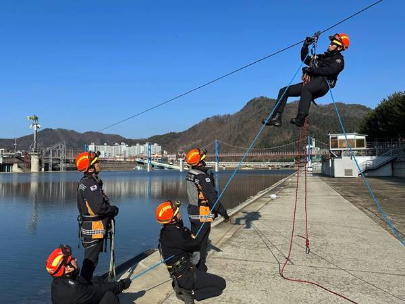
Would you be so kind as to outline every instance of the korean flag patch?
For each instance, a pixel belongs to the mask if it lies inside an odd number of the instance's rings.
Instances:
[[[210,182],[210,178],[206,177],[208,178],[205,178],[206,182],[209,183]]]
[[[94,192],[95,191],[97,190],[97,185],[94,185],[90,187],[90,190]]]

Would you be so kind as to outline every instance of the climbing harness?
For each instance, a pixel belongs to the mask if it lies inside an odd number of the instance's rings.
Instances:
[[[94,233],[99,233],[96,235],[101,235],[104,243],[104,252],[107,252],[107,244],[110,239],[110,263],[108,275],[108,280],[110,281],[114,278],[116,281],[115,256],[115,218],[109,218],[106,215],[93,215],[95,216],[87,215],[80,215],[77,217],[78,225],[78,236],[79,240],[78,249],[80,246],[80,242],[81,242],[90,246],[84,248],[94,247],[97,240],[93,240],[89,241],[85,239],[85,235],[94,235]],[[108,222],[109,226],[105,231],[104,229],[99,231],[87,230],[82,227],[84,223],[93,223],[105,220],[105,219],[109,219]],[[90,245],[90,244],[94,243],[94,245]]]
[[[196,177],[201,174],[206,174],[202,171],[197,169],[191,169],[188,173],[186,177],[187,188],[187,192],[194,193],[190,197],[189,204],[193,206],[198,207],[199,214],[189,214],[189,219],[191,220],[203,222],[212,222],[214,218],[214,214],[212,214],[208,204],[208,201],[204,194],[203,190],[199,182]],[[194,163],[197,164],[201,161],[199,156]],[[189,155],[193,150],[188,153],[188,158]],[[205,153],[204,156],[205,159]]]

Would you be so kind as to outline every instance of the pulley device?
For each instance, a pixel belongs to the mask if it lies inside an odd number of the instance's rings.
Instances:
[[[317,67],[317,59],[316,50],[319,37],[321,33],[319,30],[318,32],[314,33],[314,35],[306,38],[305,43],[308,43],[308,46],[311,46],[310,53],[310,60],[308,65],[311,67]],[[304,86],[311,81],[311,76],[305,73],[304,72],[301,78]],[[314,104],[317,104],[314,102],[313,100]]]

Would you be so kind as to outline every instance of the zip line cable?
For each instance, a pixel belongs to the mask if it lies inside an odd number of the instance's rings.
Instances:
[[[338,119],[346,140],[348,146],[350,150],[351,156],[354,160],[359,172],[360,175],[361,173],[362,178],[364,181],[375,203],[382,215],[384,219],[403,246],[405,246],[405,241],[402,239],[397,230],[396,230],[386,214],[383,210],[373,192],[364,174],[359,165],[353,150],[350,144],[343,124],[341,118],[341,116],[335,101],[334,96],[328,82],[329,90],[337,115]]]
[[[212,80],[205,83],[185,92],[178,95],[172,98],[162,102],[135,114],[119,121],[101,129],[97,131],[100,132],[132,119],[150,111],[185,96],[205,87],[221,80],[236,73],[276,55],[303,43],[305,40],[300,40],[302,41],[297,42],[277,51],[243,66],[225,74]],[[379,0],[362,9],[351,15],[332,25],[325,29],[316,33],[319,35],[339,25],[371,8],[385,0]]]

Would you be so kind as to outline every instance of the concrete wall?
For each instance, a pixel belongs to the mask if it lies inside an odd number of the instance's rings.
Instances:
[[[322,173],[329,176],[336,177],[357,177],[358,175],[358,170],[356,165],[355,164],[354,160],[353,160],[349,157],[345,157],[341,158],[333,158],[322,162]]]
[[[405,177],[405,157],[401,157],[403,158],[397,158],[393,163],[393,176],[400,177]]]
[[[12,172],[17,173],[22,173],[23,171],[24,170],[20,168],[17,163],[14,163],[12,168]]]
[[[381,176],[379,177],[386,176],[393,176],[393,167],[392,162],[390,162],[386,164],[375,170],[369,170],[364,173],[367,176]]]
[[[334,159],[334,177],[358,177],[358,170],[356,165],[354,161],[349,157],[344,157],[342,158],[338,158]]]

